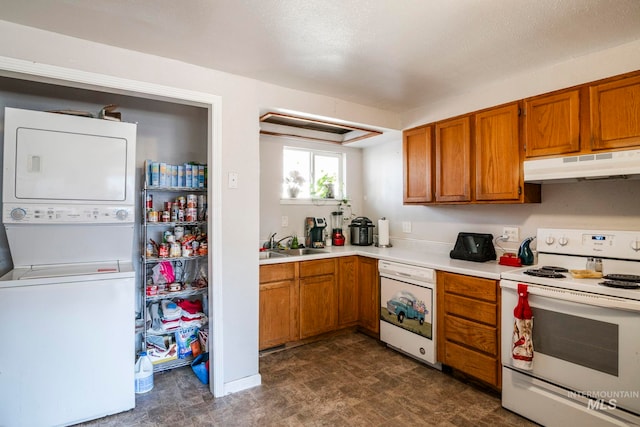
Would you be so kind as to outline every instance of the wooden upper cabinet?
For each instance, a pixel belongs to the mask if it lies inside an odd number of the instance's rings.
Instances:
[[[640,146],[640,76],[636,76],[591,86],[590,92],[591,131],[592,135],[591,150],[613,149]]]
[[[480,201],[503,200],[518,200],[521,192],[520,178],[521,174],[520,168],[519,121],[519,111],[518,102],[509,105],[480,112],[475,115],[475,199]]]
[[[440,202],[466,202],[471,201],[471,145],[470,116],[463,117],[436,123],[435,134],[435,167],[436,171],[435,184],[435,201]]]
[[[568,92],[535,97],[524,101],[525,121],[525,148],[526,158],[574,153],[580,152],[580,91],[576,89]]]
[[[403,200],[405,204],[418,203],[428,203],[433,201],[432,174],[432,155],[433,151],[432,136],[433,126],[425,126],[419,128],[408,130],[403,133],[404,192],[403,196]]]

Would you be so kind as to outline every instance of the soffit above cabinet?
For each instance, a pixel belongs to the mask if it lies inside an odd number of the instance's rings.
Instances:
[[[324,142],[345,145],[384,134],[382,131],[344,123],[330,122],[332,121],[297,116],[275,112],[270,112],[263,114],[260,118],[260,134]]]

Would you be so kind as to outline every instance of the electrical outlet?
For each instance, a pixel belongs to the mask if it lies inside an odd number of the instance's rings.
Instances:
[[[282,216],[281,219],[281,226],[284,227],[288,227],[289,223],[288,218],[288,216]]]
[[[403,221],[402,224],[402,231],[405,233],[411,233],[412,231],[412,226],[411,222],[407,221]]]
[[[506,238],[505,242],[519,242],[519,228],[517,227],[503,227],[503,231],[502,236]]]

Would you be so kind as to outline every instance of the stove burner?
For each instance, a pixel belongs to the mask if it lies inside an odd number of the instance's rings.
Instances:
[[[617,288],[630,289],[635,289],[640,288],[640,283],[636,283],[628,281],[618,280],[607,280],[602,282],[598,284],[603,285],[609,287]]]
[[[524,274],[527,274],[532,276],[548,278],[563,278],[566,276],[558,272],[544,268],[540,268],[542,269],[531,269],[524,271]]]
[[[624,274],[608,274],[602,277],[605,279],[609,279],[613,281],[634,282],[640,282],[640,276],[636,275]]]
[[[548,270],[550,271],[559,273],[568,272],[568,269],[563,267],[551,266],[542,266],[541,269],[544,270]]]

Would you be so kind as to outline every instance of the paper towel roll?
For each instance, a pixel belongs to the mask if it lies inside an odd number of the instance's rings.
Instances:
[[[378,246],[389,246],[389,221],[384,218],[378,220]]]

